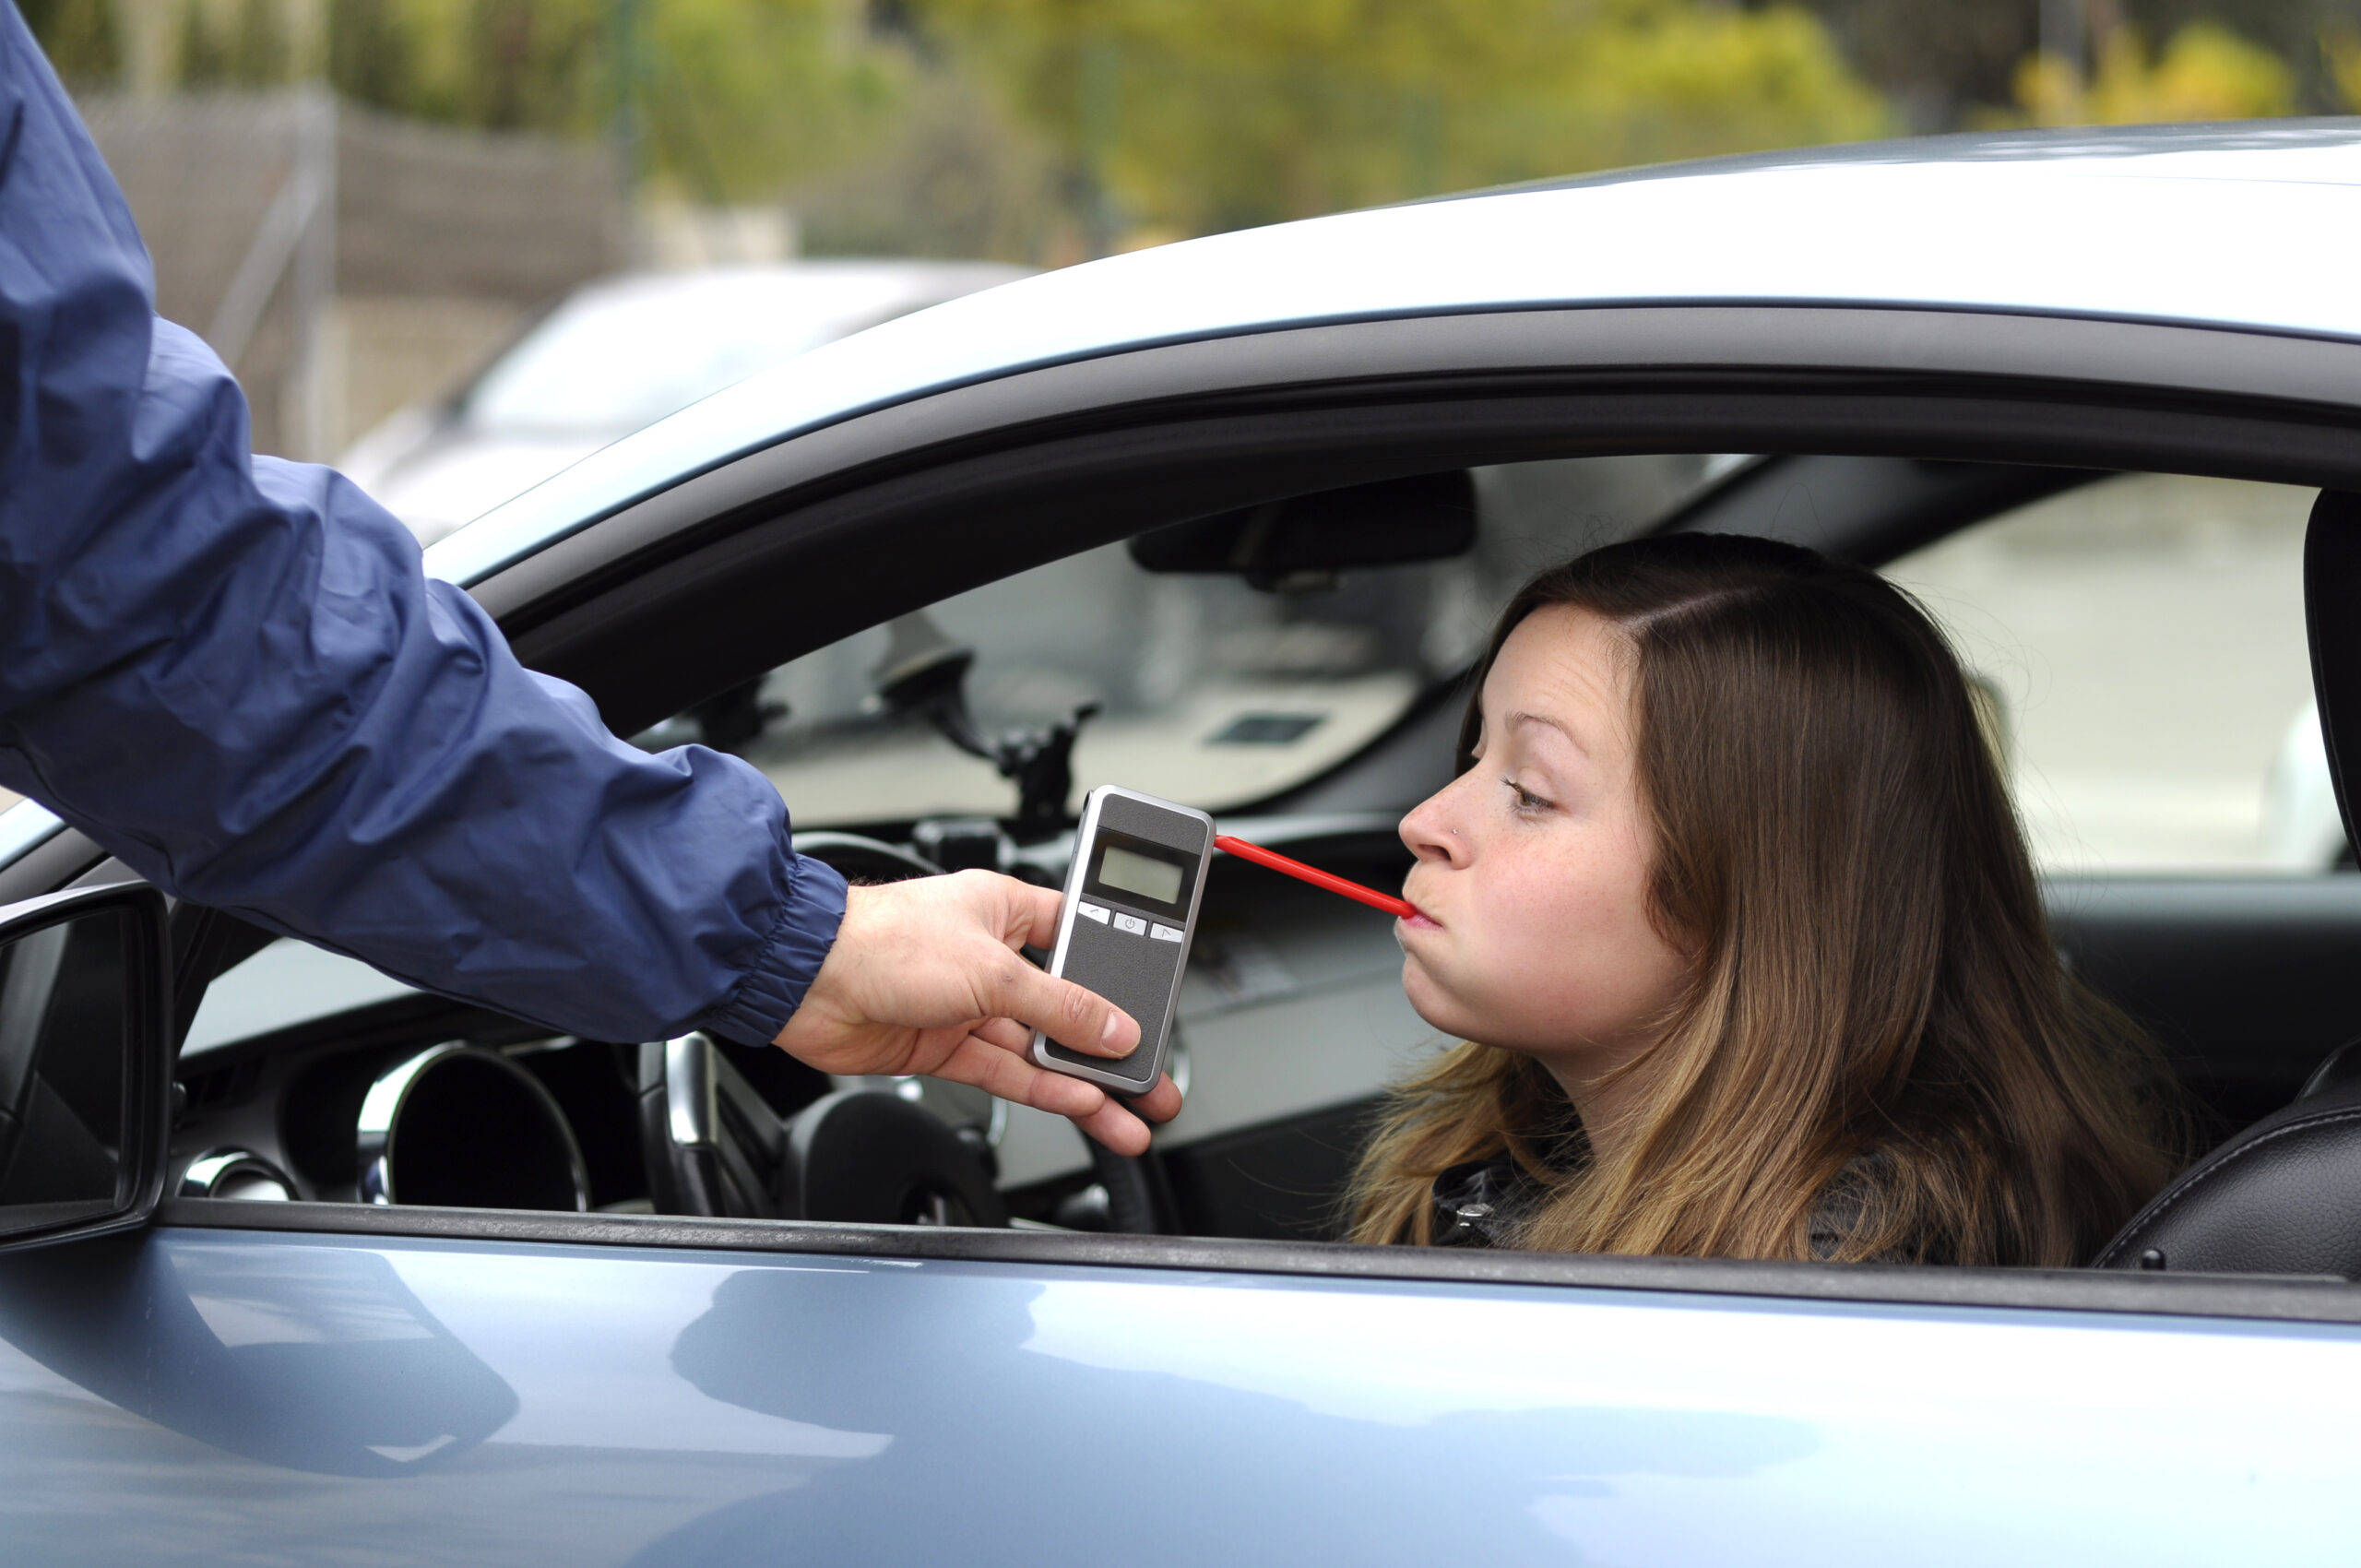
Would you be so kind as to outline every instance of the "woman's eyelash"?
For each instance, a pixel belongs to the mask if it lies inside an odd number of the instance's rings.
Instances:
[[[1548,809],[1553,806],[1554,802],[1527,790],[1513,778],[1503,778],[1501,781],[1516,797],[1516,809],[1525,812],[1536,812]]]

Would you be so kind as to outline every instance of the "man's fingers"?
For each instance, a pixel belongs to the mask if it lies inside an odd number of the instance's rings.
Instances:
[[[1140,1036],[1139,1026],[1120,1009],[1078,984],[1050,976],[1017,959],[1001,970],[993,992],[983,998],[985,1013],[1007,1016],[1031,1028],[1038,1028],[1060,1044],[1086,1053],[1121,1058],[1136,1048]]]
[[[1101,1111],[1109,1099],[1103,1090],[1084,1081],[1040,1069],[1006,1049],[970,1033],[932,1073],[934,1076],[972,1085],[1003,1099],[1071,1119],[1084,1118]]]
[[[1119,1154],[1135,1157],[1146,1153],[1150,1146],[1149,1128],[1121,1103],[1109,1098],[1099,1110],[1090,1114],[1073,1119],[1084,1133]]]
[[[1023,1055],[1029,1051],[1033,1032],[1029,1028],[1012,1018],[995,1017],[983,1020],[970,1030],[971,1034],[1006,1051]]]
[[[1160,1123],[1170,1121],[1180,1110],[1182,1102],[1180,1092],[1169,1075],[1160,1077],[1158,1083],[1145,1094],[1131,1101],[1131,1108],[1140,1116],[1150,1122]]]
[[[1033,1031],[1014,1020],[1003,1017],[981,1020],[969,1032],[970,1038],[1017,1056],[1030,1065],[1028,1053]],[[1180,1092],[1169,1075],[1165,1074],[1148,1092],[1131,1100],[1132,1110],[1148,1121],[1159,1123],[1169,1121],[1179,1112],[1182,1103]]]
[[[935,1076],[975,1086],[1003,1099],[1071,1119],[1082,1132],[1121,1154],[1135,1156],[1145,1152],[1151,1140],[1147,1122],[1169,1121],[1181,1109],[1181,1095],[1169,1075],[1161,1076],[1156,1087],[1126,1106],[1092,1084],[1036,1067],[1020,1053],[1031,1032],[1005,1017],[980,1022],[931,1073]]]

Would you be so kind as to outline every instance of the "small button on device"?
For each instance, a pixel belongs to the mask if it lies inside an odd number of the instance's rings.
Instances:
[[[1105,908],[1085,901],[1077,901],[1076,908],[1077,914],[1103,924],[1109,921],[1109,911]]]
[[[1185,937],[1180,930],[1159,923],[1151,925],[1150,933],[1154,940],[1174,943],[1181,943]]]
[[[1147,922],[1137,917],[1117,912],[1113,917],[1113,923],[1116,929],[1135,935],[1145,934],[1147,931]]]

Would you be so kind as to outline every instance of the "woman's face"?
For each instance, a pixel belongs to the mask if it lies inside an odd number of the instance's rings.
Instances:
[[[1403,891],[1421,915],[1397,922],[1406,994],[1420,1016],[1448,1034],[1534,1055],[1571,1087],[1643,1051],[1685,977],[1686,958],[1653,927],[1646,909],[1653,836],[1637,790],[1628,643],[1609,623],[1589,612],[1560,607],[1535,612],[1508,638],[1481,692],[1482,742],[1475,766],[1405,817],[1399,833],[1418,859]]]

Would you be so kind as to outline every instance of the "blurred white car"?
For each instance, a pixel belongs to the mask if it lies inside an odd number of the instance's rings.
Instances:
[[[801,262],[621,277],[588,285],[564,301],[453,398],[401,410],[362,437],[336,465],[430,543],[611,442],[810,349],[911,312],[1025,276],[1027,269],[996,264],[862,260]]]

